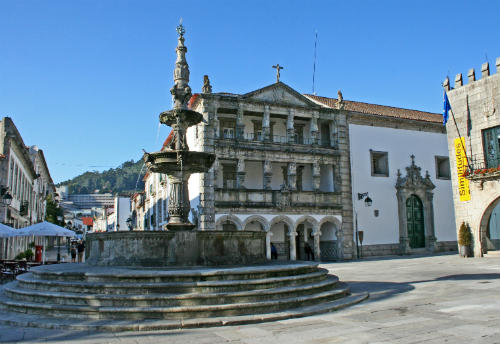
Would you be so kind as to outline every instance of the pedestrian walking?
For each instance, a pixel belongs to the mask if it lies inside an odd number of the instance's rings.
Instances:
[[[80,242],[77,247],[78,255],[78,262],[81,263],[83,262],[83,256],[85,248],[85,246],[83,241],[84,240],[80,241]]]

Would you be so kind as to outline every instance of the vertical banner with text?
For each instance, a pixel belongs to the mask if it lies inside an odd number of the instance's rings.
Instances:
[[[470,199],[469,180],[463,175],[467,170],[468,164],[465,149],[465,139],[462,137],[455,139],[454,143],[455,149],[456,161],[458,180],[458,184],[460,199],[460,201],[469,201]]]

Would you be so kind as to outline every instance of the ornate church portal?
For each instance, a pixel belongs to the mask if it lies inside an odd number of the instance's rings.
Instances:
[[[425,248],[430,252],[434,252],[436,243],[434,224],[433,195],[434,186],[427,171],[424,179],[421,175],[421,168],[416,166],[414,160],[414,154],[411,157],[411,165],[406,168],[406,177],[402,176],[398,169],[398,178],[395,186],[398,203],[400,247],[400,254],[406,254],[410,253],[414,250]]]

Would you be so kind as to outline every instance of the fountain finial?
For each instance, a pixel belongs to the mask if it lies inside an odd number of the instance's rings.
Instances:
[[[174,72],[174,85],[170,91],[173,97],[174,109],[187,109],[187,104],[191,96],[191,89],[188,84],[189,82],[189,67],[186,58],[187,49],[184,44],[185,37],[184,39],[185,30],[182,24],[182,17],[179,26],[177,26],[176,30],[179,36],[178,39],[178,44],[176,50],[177,57]]]

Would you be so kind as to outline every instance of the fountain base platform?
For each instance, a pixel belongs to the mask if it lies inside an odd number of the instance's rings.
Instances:
[[[105,266],[136,266],[151,267],[174,266],[214,266],[260,264],[266,262],[266,233],[262,232],[234,231],[220,231],[171,230],[167,231],[137,231],[96,233],[88,234],[86,238],[86,261],[88,265]]]

